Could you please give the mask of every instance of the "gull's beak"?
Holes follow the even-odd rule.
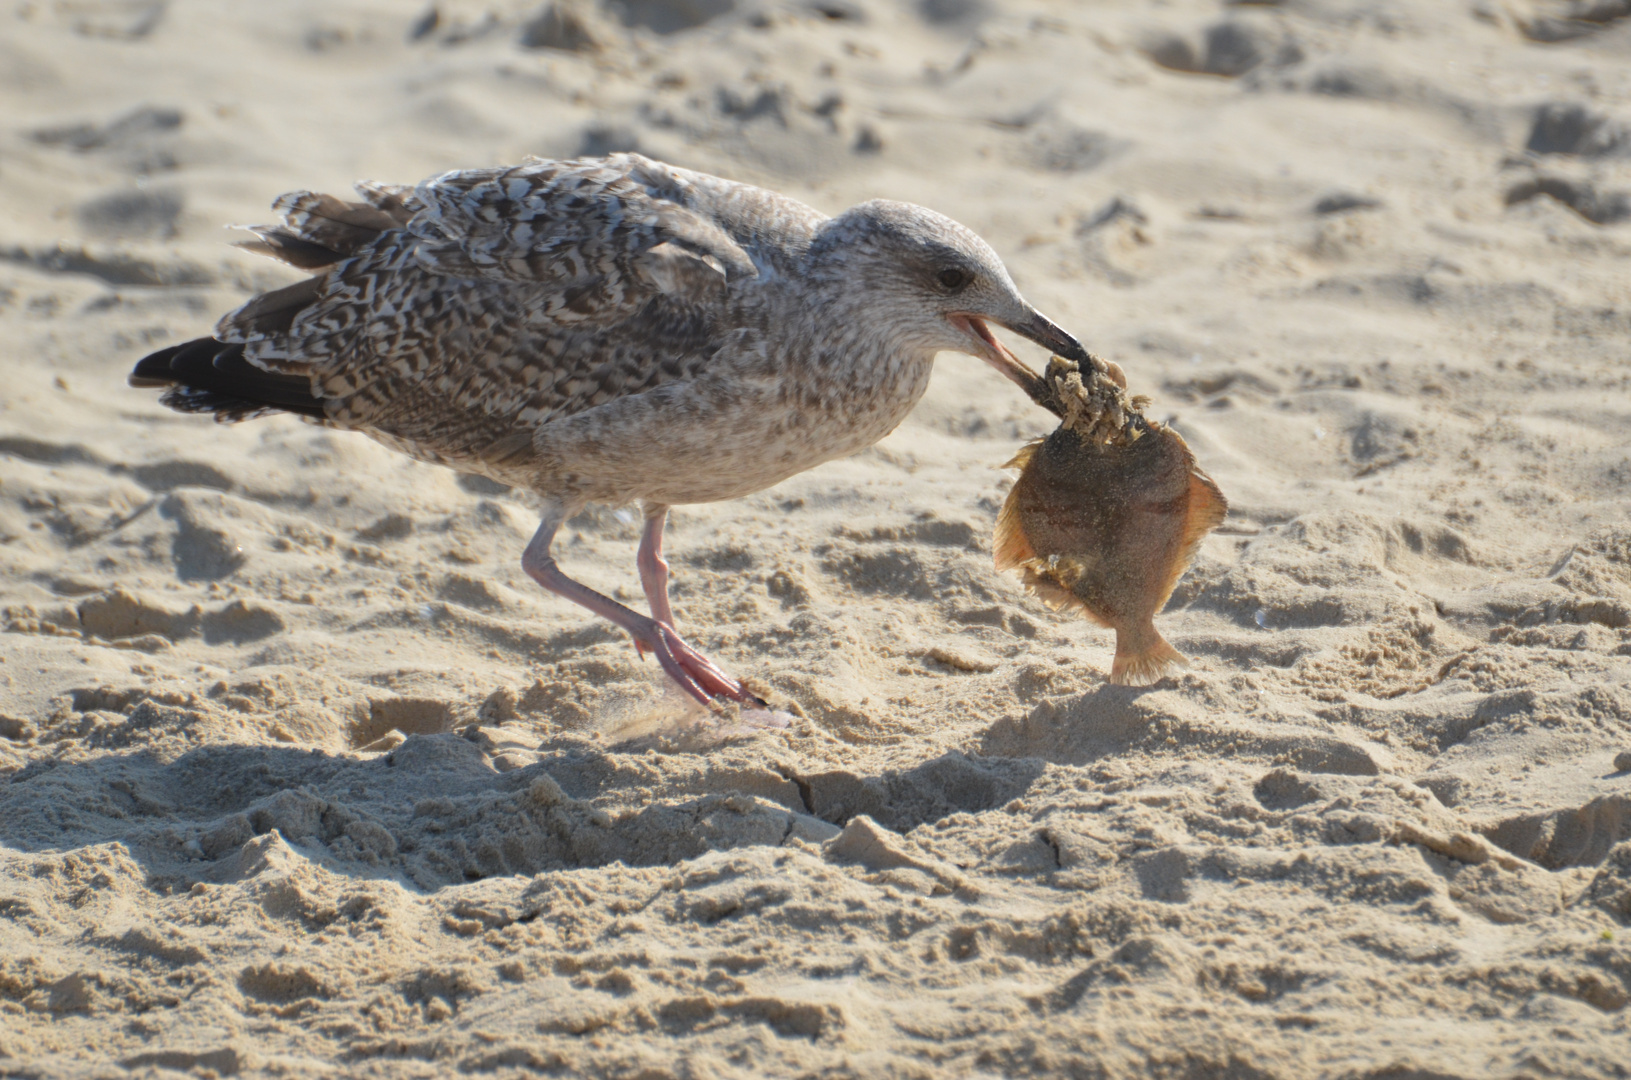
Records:
[[[1001,323],[1008,329],[1036,343],[1054,355],[1081,364],[1090,363],[1092,358],[1077,339],[1032,308],[1024,321],[1013,323]]]
[[[1046,390],[1042,378],[1020,360],[993,336],[982,318],[969,313],[958,313],[948,317],[953,324],[973,339],[973,347],[969,351],[983,359],[1016,384],[1036,401]],[[1000,321],[1004,327],[1038,344],[1054,355],[1083,364],[1092,364],[1092,359],[1083,346],[1072,336],[1032,308],[1023,320],[1014,322]]]

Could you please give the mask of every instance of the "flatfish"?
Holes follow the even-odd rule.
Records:
[[[1073,407],[1055,408],[1068,418],[1053,434],[1025,446],[1007,466],[1021,470],[998,518],[994,543],[996,570],[1020,569],[1027,588],[1056,610],[1073,610],[1116,632],[1116,651],[1109,682],[1124,685],[1149,685],[1188,660],[1155,629],[1154,616],[1164,606],[1204,537],[1225,518],[1228,503],[1216,485],[1199,467],[1191,450],[1174,430],[1131,411],[1144,401],[1121,396],[1120,424],[1105,438],[1102,410],[1087,423]],[[1119,369],[1107,364],[1111,377],[1124,389]]]

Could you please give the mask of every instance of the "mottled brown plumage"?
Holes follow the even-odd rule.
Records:
[[[692,696],[746,698],[744,690],[678,639],[668,609],[660,533],[667,506],[737,497],[870,445],[896,427],[924,391],[938,350],[970,351],[1034,393],[1037,378],[989,334],[987,319],[1085,362],[1081,346],[1024,302],[995,253],[969,229],[922,207],[879,200],[831,217],[777,193],[627,154],[592,160],[546,161],[444,174],[413,187],[361,183],[362,203],[299,191],[276,201],[283,218],[247,246],[317,275],[254,299],[220,320],[215,336],[166,349],[139,362],[131,383],[166,388],[165,403],[231,421],[282,409],[367,435],[414,456],[532,490],[545,499],[544,522],[522,562],[537,581],[624,626]],[[646,618],[564,577],[548,552],[557,525],[588,502],[644,504],[649,518],[639,562],[654,618]]]
[[[1078,611],[1092,621],[1117,631],[1111,683],[1146,686],[1187,660],[1160,635],[1152,620],[1167,601],[1203,538],[1224,519],[1228,505],[1213,481],[1200,469],[1183,439],[1172,429],[1125,410],[1139,402],[1127,401],[1113,381],[1101,380],[1089,388],[1102,390],[1103,403],[1124,416],[1104,434],[1105,409],[1064,409],[1065,421],[1049,436],[1025,446],[1007,466],[1022,470],[999,515],[994,544],[996,570],[1021,569],[1027,587],[1055,609]],[[1075,380],[1076,393],[1059,396],[1078,406],[1091,398]],[[1119,369],[1109,364],[1111,380],[1119,378]],[[1056,363],[1049,370],[1051,382],[1060,366]]]

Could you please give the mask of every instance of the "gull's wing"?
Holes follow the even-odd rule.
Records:
[[[255,298],[220,321],[215,336],[265,372],[306,379],[329,420],[345,427],[367,429],[420,456],[457,464],[524,456],[531,428],[699,372],[729,333],[727,289],[758,274],[752,260],[717,222],[687,206],[684,175],[634,154],[592,161],[530,161],[518,167],[450,172],[412,188],[358,185],[366,203],[349,203],[307,191],[286,195],[275,204],[284,222],[255,230],[262,239],[246,246],[321,273],[301,283]]]

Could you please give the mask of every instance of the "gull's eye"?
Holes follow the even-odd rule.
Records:
[[[957,291],[969,284],[973,276],[969,271],[958,267],[952,267],[940,271],[937,276],[937,280],[942,287],[949,291]]]

